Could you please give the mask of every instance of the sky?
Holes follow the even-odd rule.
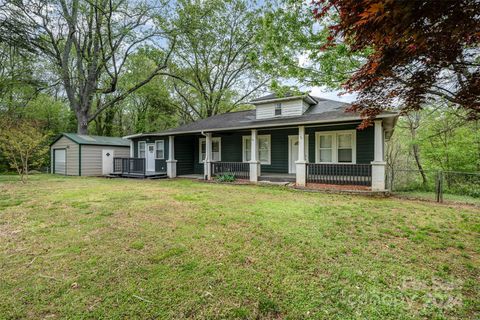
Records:
[[[345,102],[352,102],[356,99],[356,94],[350,94],[338,95],[342,92],[340,91],[335,91],[329,90],[323,87],[314,87],[310,88],[310,90],[311,95],[320,97],[333,100]]]

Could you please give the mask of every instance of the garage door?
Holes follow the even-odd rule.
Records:
[[[66,150],[64,149],[58,149],[54,150],[54,173],[63,174],[65,174],[66,166]]]

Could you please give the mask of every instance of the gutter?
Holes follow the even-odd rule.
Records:
[[[330,124],[328,123],[336,124],[344,122],[353,121],[361,121],[362,119],[358,117],[351,117],[349,118],[345,118],[341,120],[337,121],[328,120],[318,121],[308,121],[296,122],[265,125],[257,125],[242,127],[230,127],[224,128],[208,129],[208,132],[215,132],[237,130],[259,129],[264,128],[271,128],[287,126],[292,126],[314,124]],[[164,136],[186,134],[199,133],[204,134],[205,130],[189,130],[185,131],[182,131],[153,133],[139,134],[128,136],[131,138],[143,136]],[[375,117],[378,119],[391,118],[400,116],[396,113]]]

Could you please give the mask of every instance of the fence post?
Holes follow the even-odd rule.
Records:
[[[440,203],[443,203],[443,188],[444,182],[443,175],[443,171],[440,171],[439,174],[439,197]]]
[[[435,185],[436,197],[436,201],[440,203],[443,203],[443,173],[442,171],[438,171],[436,177]]]

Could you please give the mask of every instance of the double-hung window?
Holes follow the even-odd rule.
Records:
[[[211,161],[221,161],[221,138],[219,137],[215,137],[217,138],[212,138],[212,159],[209,160]],[[199,141],[199,162],[202,163],[205,161],[206,155],[206,139],[202,137]]]
[[[341,134],[337,134],[337,161],[340,163],[352,163],[353,161],[353,134],[351,133],[339,133]]]
[[[275,116],[281,116],[282,114],[282,104],[280,103],[276,103],[275,106]]]
[[[139,141],[138,144],[138,157],[141,158],[145,158],[146,146],[146,142],[144,141]]]
[[[257,135],[258,150],[257,159],[262,164],[271,164],[271,135]],[[243,136],[243,150],[242,154],[243,154],[242,158],[243,162],[247,162],[251,160],[251,136]]]
[[[325,132],[316,132],[316,163],[356,163],[356,130],[347,130],[349,131]]]
[[[159,140],[155,142],[156,152],[156,159],[164,159],[164,140]]]

